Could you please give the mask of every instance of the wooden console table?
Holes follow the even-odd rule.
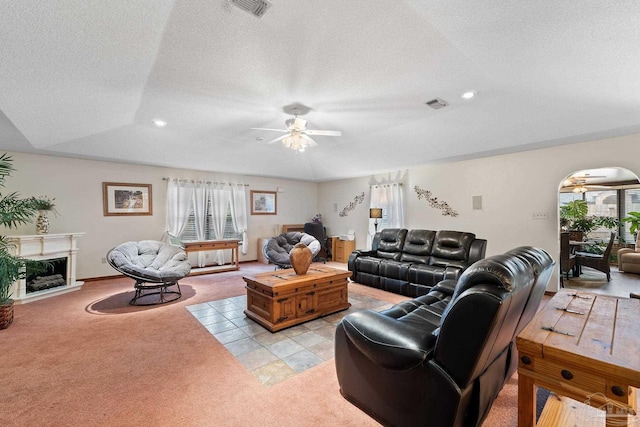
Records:
[[[246,283],[247,295],[247,308],[244,312],[246,316],[252,319],[270,331],[273,332],[329,314],[349,308],[351,304],[348,301],[348,278],[352,272],[313,264],[305,275],[297,275],[293,269],[284,269],[252,276],[242,277]]]
[[[535,386],[539,385],[558,394],[606,411],[606,426],[620,426],[637,421],[637,389],[640,385],[640,300],[599,295],[573,290],[563,289],[555,295],[518,336],[516,342],[519,355],[518,366],[518,427],[530,427],[535,425]]]
[[[225,250],[227,249],[231,250],[231,266],[227,267],[222,266],[209,269],[203,268],[198,270],[195,274],[206,274],[212,272],[234,271],[239,269],[239,245],[242,240],[234,240],[231,239],[227,240],[216,240],[198,241],[182,242],[185,252],[194,252],[218,250]]]

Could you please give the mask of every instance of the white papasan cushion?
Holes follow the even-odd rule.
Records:
[[[188,261],[186,252],[180,247],[162,242],[150,240],[146,240],[138,242],[127,242],[117,246],[109,252],[109,257],[112,264],[118,271],[155,282],[167,282],[176,281],[186,276],[191,271],[191,266]]]

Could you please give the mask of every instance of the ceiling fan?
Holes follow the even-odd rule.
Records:
[[[274,139],[268,142],[268,144],[274,143],[278,141],[282,141],[284,146],[298,152],[303,152],[308,147],[318,145],[310,136],[340,136],[343,134],[339,131],[323,130],[312,130],[306,128],[307,121],[298,117],[302,110],[291,108],[290,111],[294,116],[285,121],[286,129],[258,128],[250,128],[253,130],[264,130],[269,131],[284,132],[285,134]]]
[[[589,191],[609,189],[612,187],[604,185],[600,185],[588,184],[586,178],[597,178],[594,176],[587,177],[571,177],[564,182],[563,188],[570,190],[575,193],[584,193]]]
[[[588,173],[583,173],[585,174],[579,174],[573,175],[568,178],[570,180],[585,180],[592,179],[607,178],[607,176],[605,175],[592,175]]]

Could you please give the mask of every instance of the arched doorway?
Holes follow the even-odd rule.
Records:
[[[630,212],[640,212],[640,181],[635,173],[627,169],[618,167],[605,167],[595,169],[579,170],[570,174],[560,183],[558,192],[559,228],[560,285],[568,288],[579,287],[595,290],[608,284],[607,277],[612,277],[607,270],[617,271],[617,250],[621,247],[635,246],[635,237],[630,231],[629,223],[621,221]],[[586,253],[607,257],[608,263],[602,262],[596,268],[572,266],[576,261],[570,260]],[[613,231],[615,235],[613,241],[609,244]]]

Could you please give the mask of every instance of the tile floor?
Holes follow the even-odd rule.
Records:
[[[272,333],[245,316],[243,312],[246,307],[246,296],[240,296],[193,305],[187,307],[194,317],[265,386],[270,386],[334,357],[334,334],[336,326],[343,316],[351,312],[368,308],[378,310],[389,308],[392,304],[359,294],[349,293],[349,301],[352,305],[349,309],[276,332]]]

